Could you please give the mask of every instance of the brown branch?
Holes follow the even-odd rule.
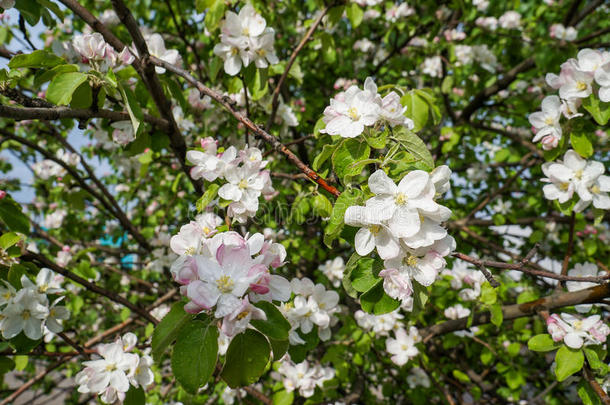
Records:
[[[252,131],[255,135],[261,138],[268,143],[277,151],[285,155],[287,159],[321,187],[336,197],[340,196],[340,191],[330,185],[320,176],[314,171],[306,165],[292,152],[275,137],[238,112],[233,106],[233,102],[229,99],[204,85],[188,72],[176,66],[170,64],[151,55],[149,59],[154,65],[165,68],[180,76],[193,86],[203,95],[207,95],[216,101],[228,111],[239,121]]]
[[[148,55],[148,49],[136,22],[131,13],[122,1],[113,1],[113,6],[117,14],[131,35],[140,56],[132,64],[143,80],[151,95],[160,114],[167,124],[165,132],[170,141],[170,147],[178,159],[182,169],[190,180],[196,190],[202,191],[202,182],[191,178],[186,161],[186,145],[173,116],[170,102],[165,95],[160,82],[154,71],[154,67],[143,63],[141,59]],[[96,31],[102,34],[105,40],[118,52],[122,51],[126,46],[112,32],[87,9],[74,0],[59,0]]]
[[[111,121],[119,121],[130,120],[129,113],[101,109],[96,111],[89,109],[74,109],[66,107],[28,107],[24,108],[0,105],[0,117],[10,118],[18,121],[23,120],[57,120],[65,118],[71,118],[81,120],[87,120],[93,118],[99,118],[108,119]],[[143,120],[163,130],[168,130],[168,125],[167,121],[149,115],[145,115]]]
[[[583,376],[587,381],[595,393],[597,394],[604,405],[610,405],[610,398],[606,392],[602,388],[599,383],[595,379],[595,377],[587,365],[584,365],[582,372]]]
[[[543,277],[565,281],[589,282],[596,283],[604,283],[610,280],[610,274],[606,274],[601,276],[590,277],[580,276],[569,276],[561,274],[551,273],[553,272],[531,269],[526,267],[533,256],[532,251],[535,255],[536,246],[523,260],[517,263],[510,263],[478,259],[459,252],[452,253],[452,256],[460,259],[480,267],[483,266],[506,270],[514,270],[540,277]]]
[[[610,283],[606,283],[601,285],[573,292],[561,293],[557,293],[532,301],[520,304],[515,304],[501,307],[504,321],[536,314],[539,310],[550,310],[562,307],[590,303],[596,303],[607,297],[610,297]],[[445,322],[420,329],[420,333],[424,338],[425,343],[434,336],[445,334],[450,332],[462,330],[467,328],[469,317],[460,318],[460,319],[445,321]],[[489,311],[474,313],[471,326],[475,326],[491,322],[491,315]]]
[[[90,282],[53,262],[44,256],[40,254],[31,251],[27,251],[27,253],[21,256],[23,260],[32,261],[36,261],[45,267],[49,268],[54,271],[65,276],[75,282],[82,285],[87,289],[93,292],[101,295],[111,300],[128,308],[142,317],[155,325],[156,325],[160,322],[155,318],[146,310],[132,303],[123,297],[111,291],[109,291],[95,284]]]
[[[574,238],[575,218],[575,212],[573,211],[571,215],[570,221],[569,236],[568,246],[562,265],[561,275],[566,275],[568,271],[570,257],[571,257],[573,249]]]
[[[271,112],[265,127],[268,131],[269,130],[275,119],[277,113],[277,109],[279,105],[279,96],[283,85],[299,53],[310,39],[317,28],[328,11],[333,5],[327,5],[320,13],[316,19],[312,24],[297,46],[294,50],[274,90],[272,100],[272,105]]]

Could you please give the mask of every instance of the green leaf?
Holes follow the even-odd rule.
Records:
[[[593,370],[598,370],[602,369],[606,367],[606,364],[601,361],[599,357],[597,352],[591,348],[587,347],[583,347],[583,350],[589,365]]]
[[[610,117],[610,103],[601,103],[598,97],[594,93],[588,98],[583,101],[583,106],[592,116],[599,125],[606,125]]]
[[[40,19],[42,10],[43,10],[38,3],[34,0],[20,0],[15,3],[15,8],[19,10],[21,15],[32,27],[36,25]]]
[[[354,28],[358,27],[361,23],[364,15],[364,11],[360,8],[358,4],[352,2],[350,5],[346,6],[345,12],[353,27]]]
[[[502,308],[501,304],[497,303],[494,303],[490,308],[491,317],[491,321],[496,327],[500,327],[502,325],[503,321],[503,315]]]
[[[377,275],[382,266],[382,263],[378,262],[371,258],[361,258],[349,272],[349,278],[354,289],[359,292],[366,292],[376,285],[380,279]],[[374,267],[378,265],[376,271]]]
[[[79,69],[77,65],[71,64],[62,64],[57,66],[56,66],[49,70],[42,72],[36,76],[34,80],[34,86],[39,87],[43,84],[53,79],[57,75],[62,73],[77,72]]]
[[[430,171],[434,169],[434,160],[425,143],[415,134],[406,128],[401,127],[394,130],[394,137],[404,149],[416,158],[418,166],[423,170]]]
[[[21,211],[21,206],[9,197],[7,196],[0,201],[0,218],[10,230],[28,235],[30,227],[28,218]]]
[[[2,376],[6,373],[15,369],[15,363],[11,358],[7,357],[0,357],[0,376]]]
[[[209,319],[207,323],[199,320],[194,320],[183,327],[178,336],[173,351],[171,361],[172,370],[176,379],[186,391],[192,394],[196,394],[199,388],[206,384],[213,373],[216,365],[218,353],[218,330],[213,319]]]
[[[128,112],[133,128],[134,134],[137,138],[141,122],[143,118],[143,113],[134,93],[130,89],[123,86],[119,84],[119,89],[124,103]]]
[[[141,386],[137,388],[131,385],[125,396],[123,403],[123,405],[145,405],[146,402],[145,393]]]
[[[495,289],[491,286],[489,282],[486,281],[486,282],[481,285],[481,291],[480,300],[483,304],[490,305],[494,304],[496,302],[497,298],[497,294]]]
[[[8,66],[13,69],[16,68],[52,68],[58,65],[67,63],[64,59],[52,53],[42,50],[36,50],[31,53],[16,55],[9,61]]]
[[[312,166],[314,170],[319,170],[319,169],[322,165],[328,158],[332,156],[333,152],[337,149],[338,144],[325,144],[322,150],[314,159]]]
[[[266,301],[261,301],[254,304],[254,306],[264,311],[267,317],[267,320],[257,320],[253,319],[250,321],[251,325],[270,338],[277,340],[287,340],[289,331],[291,327],[289,322],[285,318],[275,305]]]
[[[288,340],[281,340],[269,339],[273,355],[273,359],[275,360],[279,360],[287,351],[290,345]]]
[[[293,403],[294,399],[294,391],[289,392],[284,389],[277,391],[272,395],[272,405],[290,405]]]
[[[155,328],[152,339],[152,355],[157,364],[162,358],[162,356],[167,348],[176,338],[185,325],[194,318],[194,315],[184,311],[184,302],[180,301],[173,304],[170,310]]]
[[[424,310],[429,297],[428,289],[417,282],[414,282],[412,286],[413,288],[413,307],[412,314],[415,315]]]
[[[599,397],[591,387],[589,383],[586,380],[582,379],[578,385],[577,391],[579,396],[582,401],[583,405],[603,405]]]
[[[205,16],[204,24],[206,28],[210,31],[215,30],[218,26],[225,13],[225,8],[226,8],[224,0],[215,0],[213,4],[210,7]]]
[[[41,343],[42,339],[36,340],[32,340],[26,337],[22,331],[20,334],[13,338],[9,340],[9,343],[13,348],[17,354],[28,354],[36,347]],[[23,356],[27,358],[27,356]]]
[[[573,374],[581,370],[584,364],[584,356],[582,350],[578,349],[571,349],[564,345],[562,345],[557,352],[555,358],[556,365],[555,374],[559,382],[563,381]]]
[[[318,193],[313,199],[313,207],[315,214],[323,218],[329,218],[332,212],[332,204],[327,197],[320,193]]]
[[[357,189],[349,189],[344,191],[343,191],[337,199],[333,208],[330,220],[325,229],[324,243],[329,247],[331,247],[331,242],[340,234],[344,224],[344,216],[345,212],[349,206],[357,205],[360,201],[363,193]]]
[[[221,186],[215,183],[211,183],[207,188],[203,195],[198,199],[196,204],[196,208],[198,212],[203,212],[205,209],[212,201],[216,196],[218,190]]]
[[[232,388],[249,385],[257,381],[264,372],[270,357],[270,345],[266,338],[260,333],[251,329],[247,329],[246,331],[234,337],[227,350],[225,363],[221,373],[222,379]]]
[[[374,286],[360,296],[361,307],[365,312],[372,313],[376,315],[379,315],[391,312],[400,306],[400,301],[390,297],[385,292],[383,288],[383,280],[379,280]]]
[[[367,143],[356,139],[345,139],[334,152],[332,156],[333,169],[339,178],[343,179],[347,176],[354,176],[360,174],[362,170],[354,166],[354,163],[367,159],[370,154],[370,148]]]
[[[88,82],[84,82],[73,92],[72,97],[70,104],[71,108],[87,108],[91,107],[93,100],[92,89]]]
[[[561,343],[554,342],[549,334],[538,334],[529,339],[528,344],[528,348],[533,351],[540,352],[546,352],[555,350],[561,346]]]
[[[405,116],[413,120],[414,124],[413,131],[417,132],[425,126],[427,122],[429,114],[429,107],[427,101],[421,97],[422,96],[412,90],[404,95],[401,99],[401,104],[406,107]]]
[[[17,234],[13,232],[8,232],[3,234],[0,237],[0,248],[4,249],[5,250],[14,245],[22,238]]]
[[[587,158],[593,155],[594,149],[592,143],[585,134],[570,133],[570,139],[573,149],[580,155],[585,158]]]
[[[79,86],[87,81],[88,77],[87,74],[79,72],[69,72],[67,73],[59,74],[55,76],[49,85],[46,94],[46,98],[51,102],[58,105],[69,105],[72,99],[73,94]]]

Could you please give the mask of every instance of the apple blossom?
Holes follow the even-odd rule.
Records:
[[[604,343],[608,334],[610,334],[610,329],[607,325],[600,321],[600,315],[594,315],[581,319],[570,314],[565,313],[561,313],[561,315],[553,314],[547,319],[547,328],[555,342],[563,341],[569,347],[573,349],[579,349],[584,345],[594,345]]]
[[[403,366],[411,359],[418,355],[419,351],[415,345],[421,340],[418,331],[415,327],[410,327],[408,334],[404,329],[398,329],[395,333],[395,338],[388,338],[386,341],[386,350],[392,355],[391,359],[393,363],[399,366]]]

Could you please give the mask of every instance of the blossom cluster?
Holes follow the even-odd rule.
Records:
[[[369,177],[368,186],[374,196],[367,200],[364,206],[351,206],[345,212],[345,224],[362,228],[355,235],[355,249],[359,255],[366,256],[375,249],[384,262],[384,268],[379,274],[384,280],[383,286],[388,295],[403,302],[409,298],[413,291],[412,279],[424,286],[430,286],[435,280],[437,275],[446,265],[445,257],[455,249],[455,241],[440,223],[449,219],[451,212],[448,208],[437,203],[435,198],[445,193],[449,188],[450,169],[446,166],[440,166],[430,173],[420,170],[411,171],[396,185],[383,170],[378,170]]]
[[[45,159],[32,164],[32,169],[37,176],[44,180],[46,180],[52,177],[56,177],[60,178],[66,175],[66,169],[54,160],[49,159]],[[77,166],[80,162],[80,157],[77,153],[73,153],[60,149],[56,153],[56,158],[68,165],[73,166]]]
[[[118,54],[113,47],[106,43],[102,35],[97,33],[89,33],[75,36],[72,41],[72,47],[79,55],[82,63],[92,66],[95,70],[106,71],[110,68],[122,65],[130,65],[135,59],[130,50],[126,47]]]
[[[264,68],[271,64],[275,64],[279,61],[273,48],[275,31],[270,27],[266,27],[266,20],[255,10],[250,3],[240,8],[239,15],[229,10],[226,14],[221,27],[220,43],[215,46],[213,52],[224,61],[224,71],[231,76],[238,74],[242,67],[246,67],[252,62],[259,68]]]
[[[458,295],[459,298],[464,301],[475,301],[481,294],[481,286],[486,280],[482,272],[481,271],[460,266],[456,261],[452,269],[443,271],[443,274],[451,277],[450,284],[454,290],[459,290]]]
[[[297,390],[301,396],[307,398],[313,396],[316,387],[322,388],[325,381],[332,379],[335,374],[335,370],[330,367],[324,367],[317,363],[312,365],[306,360],[297,364],[293,363],[288,356],[282,360],[280,365],[277,370],[279,375],[277,378],[281,380],[287,392],[292,392]]]
[[[331,260],[327,260],[324,264],[320,265],[318,269],[331,281],[333,287],[338,288],[341,284],[343,278],[343,274],[346,268],[344,260],[340,257],[336,257],[335,259]]]
[[[548,162],[542,165],[543,172],[547,177],[542,179],[543,182],[551,183],[543,187],[544,196],[549,200],[556,200],[560,203],[565,203],[577,196],[578,200],[572,209],[576,212],[581,212],[592,203],[595,208],[606,210],[610,209],[610,197],[608,193],[610,189],[610,176],[603,175],[605,168],[602,162],[583,159],[574,150],[568,150],[562,161]]]
[[[130,386],[145,388],[153,382],[154,375],[150,368],[153,363],[152,357],[145,355],[141,356],[131,351],[136,347],[137,341],[136,335],[132,333],[127,333],[121,337],[118,337],[115,342],[107,344],[101,344],[96,347],[96,352],[102,358],[83,362],[86,367],[75,376],[76,383],[79,385],[78,392],[98,394],[104,403],[112,404],[116,402],[122,403]]]
[[[307,334],[312,331],[314,326],[317,326],[317,332],[320,339],[326,341],[330,339],[331,335],[331,327],[336,324],[338,320],[334,314],[339,311],[339,296],[337,292],[332,290],[328,290],[321,284],[315,284],[308,278],[292,279],[290,283],[291,290],[294,294],[294,299],[290,302],[282,304],[280,308],[281,311],[291,325],[291,329],[289,333],[289,340],[291,345],[297,345],[306,343],[297,332],[298,328],[302,333]]]
[[[389,124],[391,126],[402,125],[408,128],[413,128],[414,123],[404,115],[406,108],[401,104],[400,97],[396,92],[392,91],[382,98],[377,92],[377,87],[372,78],[367,77],[364,84],[364,90],[355,85],[350,86],[347,90],[339,93],[330,101],[330,105],[325,108],[323,120],[327,126],[319,132],[331,135],[339,135],[345,138],[352,138],[362,134],[365,128],[380,122]]]
[[[557,147],[562,136],[562,128],[560,122],[562,114],[567,120],[583,115],[577,112],[582,100],[594,93],[594,82],[598,85],[597,95],[601,101],[606,102],[610,101],[610,52],[605,52],[589,49],[584,49],[578,52],[576,59],[572,58],[563,63],[559,75],[548,73],[545,80],[549,86],[559,91],[559,95],[549,95],[542,100],[541,111],[530,114],[529,119],[535,133],[534,142],[541,141],[544,149],[549,150]]]
[[[405,317],[397,310],[381,315],[376,315],[367,313],[361,310],[359,310],[354,313],[354,317],[359,327],[367,331],[371,331],[378,336],[388,336],[391,331],[396,331],[401,328],[401,320]]]
[[[21,278],[22,289],[16,290],[10,283],[5,283],[5,287],[0,287],[0,307],[2,307],[0,319],[0,330],[4,339],[11,339],[23,331],[26,337],[32,340],[38,340],[46,333],[60,333],[63,329],[62,321],[71,317],[69,312],[65,307],[58,305],[64,297],[58,297],[49,305],[49,295],[56,295],[64,292],[60,285],[63,277],[57,275],[48,268],[44,268],[39,271],[34,284],[25,274]]]
[[[266,198],[271,198],[275,193],[271,182],[269,170],[264,170],[268,162],[262,158],[262,152],[257,147],[247,147],[239,151],[233,145],[221,153],[217,153],[217,142],[209,136],[201,141],[201,150],[189,150],[185,158],[195,166],[191,169],[191,177],[195,179],[202,178],[209,181],[215,181],[218,177],[227,181],[218,191],[218,195],[225,200],[232,201],[228,207],[227,215],[242,223],[257,213],[261,193]]]
[[[610,333],[610,328],[602,321],[600,315],[593,315],[583,319],[567,313],[562,313],[561,315],[553,314],[547,318],[547,329],[552,338],[556,342],[563,341],[567,346],[574,349],[578,349],[585,345],[595,345],[604,343],[607,337]]]
[[[233,231],[213,234],[218,223],[212,214],[204,215],[182,227],[179,234],[172,237],[170,244],[174,252],[181,255],[172,265],[170,270],[175,281],[181,284],[180,292],[190,300],[185,306],[185,310],[190,313],[214,310],[214,316],[222,319],[222,331],[230,337],[242,332],[247,328],[251,319],[266,319],[265,313],[250,303],[262,300],[271,301],[287,301],[291,295],[290,284],[284,277],[271,274],[269,268],[276,268],[282,265],[286,255],[283,245],[266,241],[262,234],[257,233],[245,238]]]

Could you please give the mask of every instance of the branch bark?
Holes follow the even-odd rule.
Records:
[[[520,304],[515,304],[501,307],[504,321],[532,315],[541,310],[550,310],[567,306],[590,303],[596,303],[610,296],[610,283],[606,283],[601,285],[578,291],[563,293],[557,293],[532,301]],[[420,330],[420,334],[424,337],[424,343],[435,336],[445,334],[450,332],[462,330],[467,328],[469,316],[455,320],[451,320],[424,328]],[[489,311],[474,313],[472,326],[485,324],[491,322],[491,315]]]

